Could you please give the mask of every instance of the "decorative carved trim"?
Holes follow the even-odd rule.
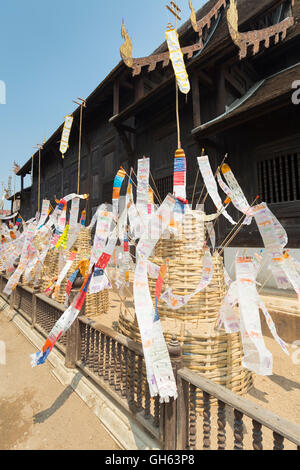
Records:
[[[169,51],[160,54],[139,58],[132,58],[132,42],[126,29],[123,20],[121,34],[125,42],[121,45],[120,50],[121,57],[125,63],[128,67],[133,69],[132,76],[140,75],[142,67],[148,66],[148,72],[154,71],[158,64],[162,62],[162,67],[168,66],[170,59],[170,55]],[[201,38],[199,42],[190,46],[187,46],[181,49],[184,56],[189,59],[193,57],[194,53],[202,49],[203,45]]]
[[[240,33],[238,30],[238,13],[236,0],[230,0],[230,5],[227,11],[227,21],[230,34],[234,43],[239,47],[240,51],[239,56],[241,60],[247,56],[247,48],[253,44],[253,55],[258,54],[260,47],[260,42],[263,41],[266,48],[268,48],[270,44],[270,39],[275,36],[275,45],[279,42],[281,33],[281,40],[285,39],[287,33],[287,29],[291,27],[294,23],[294,17],[288,17],[277,24],[260,30],[251,31],[244,33]]]
[[[189,0],[189,6],[191,10],[191,14],[190,18],[193,28],[195,32],[198,32],[200,38],[202,38],[203,30],[207,25],[208,30],[211,26],[211,22],[214,17],[216,21],[222,8],[226,8],[227,4],[227,0],[218,0],[218,1],[214,7],[210,10],[210,12],[197,22],[196,18],[196,14],[191,0]]]

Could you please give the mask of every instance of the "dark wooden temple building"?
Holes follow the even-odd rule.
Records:
[[[288,230],[290,247],[298,248],[300,231],[300,106],[292,102],[292,83],[300,79],[300,0],[237,0],[238,26],[240,34],[275,27],[293,16],[293,24],[284,32],[270,34],[268,41],[257,39],[252,45],[249,33],[245,57],[240,57],[240,50],[230,34],[226,12],[230,0],[209,0],[195,15],[199,25],[204,18],[201,31],[202,48],[185,60],[192,91],[186,96],[180,94],[181,141],[187,157],[188,175],[188,196],[190,201],[197,172],[197,159],[203,147],[209,156],[214,171],[228,152],[228,161],[250,203],[258,193]],[[88,219],[101,202],[111,202],[113,179],[121,164],[128,170],[131,166],[136,167],[136,160],[144,155],[151,157],[151,170],[161,197],[173,191],[173,157],[177,147],[175,105],[175,80],[171,63],[164,67],[161,61],[150,68],[142,65],[135,76],[122,60],[87,99],[84,111],[80,193],[89,193]],[[62,125],[45,144],[41,159],[41,198],[55,199],[77,190],[77,173],[79,114],[78,108],[74,113],[74,122],[70,138],[70,147],[63,161],[59,149]],[[22,188],[17,197],[21,199],[21,214],[24,220],[34,215],[37,209],[38,153],[18,173],[22,180],[33,171],[33,179],[31,188]],[[234,242],[234,246],[257,246],[262,243],[253,224],[241,231]],[[179,29],[181,48],[199,42],[199,34],[193,27],[190,20]],[[229,228],[226,219],[221,218],[217,234],[220,242]],[[153,54],[157,56],[167,51],[167,46],[164,42]],[[200,176],[197,187],[195,201],[201,192],[202,181]],[[237,221],[240,216],[233,207],[228,210]],[[212,213],[213,207],[208,200],[207,210]]]

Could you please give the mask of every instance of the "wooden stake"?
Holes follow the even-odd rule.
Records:
[[[234,231],[238,229],[239,224],[241,224],[239,228],[239,232],[242,226],[242,223],[246,217],[246,214],[243,214],[243,215],[239,220],[237,223],[225,238],[223,242],[222,243],[219,248],[223,248],[222,247],[225,242],[226,244],[228,239]],[[257,196],[252,203],[250,207],[253,207],[254,203],[260,198]],[[224,249],[227,245],[228,247],[227,243],[224,247]],[[236,236],[235,234],[233,238]],[[232,239],[231,237],[230,242]],[[222,253],[224,251],[223,249]]]
[[[80,101],[73,100],[74,103],[80,106],[80,115],[79,134],[79,139],[78,158],[78,173],[77,190],[77,194],[80,194],[80,181],[81,161],[81,151],[82,131],[82,122],[83,108],[86,108],[86,102],[87,101],[80,97],[77,99]]]
[[[43,144],[37,144],[37,146],[33,148],[37,148],[39,152],[38,173],[38,211],[40,214],[40,193],[41,175],[41,150],[43,150],[43,145],[45,142],[45,137],[43,140]],[[32,166],[32,172],[33,170],[33,164]]]
[[[39,163],[38,180],[38,211],[40,214],[40,189],[41,173],[41,149],[39,149]]]

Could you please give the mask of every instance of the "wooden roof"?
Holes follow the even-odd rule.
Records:
[[[212,63],[215,56],[221,57],[227,47],[236,47],[233,43],[229,34],[226,17],[223,13],[220,23],[215,33],[204,50],[189,61],[188,68],[196,63],[208,62]],[[250,19],[260,15],[274,5],[282,3],[282,0],[237,0],[239,13],[239,27],[242,32]],[[121,60],[113,70],[109,73],[95,90],[91,93],[87,99],[87,103],[90,104],[95,100],[99,100],[103,93],[107,93],[107,87],[112,91],[111,85],[114,79],[129,70]],[[296,0],[293,10],[295,18],[295,25],[288,30],[286,39],[273,47],[278,47],[282,44],[293,39],[300,34],[300,2]],[[212,8],[216,4],[217,0],[210,0],[197,11],[196,16],[198,20],[204,17]],[[192,34],[195,35],[189,19],[181,27],[178,31],[181,39]],[[31,167],[31,157],[23,166],[17,174],[20,175],[25,175],[29,172]],[[59,135],[63,127],[63,123],[59,127],[47,141],[44,147],[52,143]],[[168,49],[165,41],[153,52],[156,54],[163,52]],[[149,93],[149,98],[168,85],[168,80],[156,89]],[[79,108],[72,113],[76,117],[79,113]],[[195,8],[197,0],[193,0]],[[144,96],[141,101],[145,100]],[[35,155],[37,157],[38,151]]]
[[[248,99],[243,98],[234,104],[225,113],[210,121],[194,129],[192,134],[202,137],[240,124],[251,119],[253,117],[257,117],[269,112],[271,108],[273,109],[281,107],[291,103],[292,91],[291,86],[296,77],[300,75],[300,63],[299,63],[262,81],[256,85],[256,90],[253,94],[249,93]]]

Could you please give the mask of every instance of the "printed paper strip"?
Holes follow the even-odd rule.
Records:
[[[192,294],[186,295],[177,295],[173,294],[171,287],[161,295],[161,299],[165,301],[170,309],[175,310],[179,309],[185,305],[197,294],[205,289],[210,283],[212,279],[213,275],[213,267],[212,258],[209,250],[207,248],[203,257],[203,265],[202,276],[200,282],[195,290]]]
[[[190,85],[189,80],[184,61],[183,54],[180,47],[178,34],[176,29],[171,29],[166,31],[166,39],[170,55],[178,86],[181,92],[185,94],[189,93],[190,89]]]
[[[209,195],[214,203],[218,211],[222,211],[222,213],[232,225],[235,225],[236,223],[227,212],[224,208],[221,199],[219,195],[217,186],[209,161],[208,156],[204,156],[202,157],[198,157],[198,162],[201,174]]]

